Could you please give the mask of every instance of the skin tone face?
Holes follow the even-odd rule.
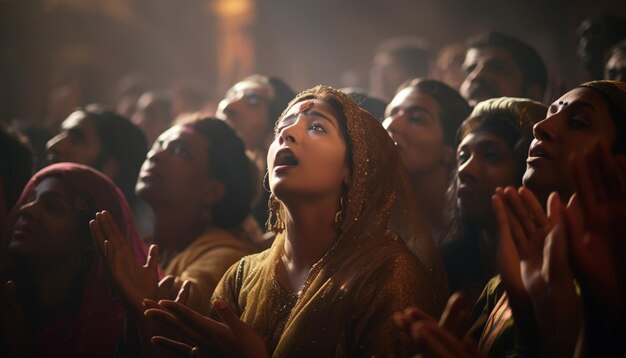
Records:
[[[600,141],[613,144],[616,139],[616,130],[606,102],[597,91],[589,88],[577,88],[562,96],[549,107],[547,118],[534,125],[533,132],[534,138],[530,146],[527,167],[523,180],[524,185],[532,191],[539,197],[546,197],[552,191],[558,191],[561,197],[567,200],[573,191],[571,180],[572,175],[569,168],[569,159],[572,154],[581,152],[595,141]]]
[[[152,146],[141,168],[136,188],[137,194],[151,205],[197,205],[201,211],[204,195],[212,183],[208,168],[209,144],[204,136],[196,132],[190,126],[177,125],[162,133]]]
[[[626,81],[626,52],[617,52],[610,57],[606,64],[605,69],[605,74],[604,78],[610,80],[622,81],[622,82]]]
[[[270,146],[267,158],[269,174],[269,182],[272,192],[280,199],[287,203],[292,195],[296,195],[300,198],[304,197],[312,200],[316,198],[332,196],[339,197],[343,186],[349,180],[349,169],[346,164],[346,143],[343,137],[340,126],[330,105],[318,99],[301,102],[293,105],[278,124],[275,138]]]
[[[518,161],[509,145],[497,135],[487,132],[471,132],[463,138],[457,149],[458,173],[456,180],[458,189],[457,204],[464,219],[475,222],[487,217],[493,217],[492,210],[491,197],[497,187],[516,186],[520,183],[520,173],[518,167]]]
[[[468,101],[471,106],[475,106],[477,103],[486,99],[505,96],[516,97],[526,97],[522,72],[516,64],[512,56],[506,49],[495,47],[485,47],[483,48],[471,48],[467,51],[463,65],[465,73],[465,79],[460,88],[460,92]]]
[[[49,140],[47,144],[48,154],[48,158],[53,162],[72,162],[92,166],[95,164],[100,154],[102,147],[101,141],[97,133],[96,128],[95,121],[88,117],[83,111],[78,111],[71,114],[61,125],[61,133]]]
[[[15,223],[12,229],[12,234],[9,246],[9,252],[14,256],[40,263],[64,261],[79,257],[85,244],[81,242],[79,231],[79,215],[75,209],[67,190],[60,178],[48,177],[36,185],[23,206],[19,209]]]
[[[452,149],[444,143],[443,132],[439,118],[440,106],[432,96],[415,90],[411,88],[405,88],[398,93],[387,107],[385,119],[383,125],[397,146],[409,173],[427,172],[438,166],[451,160]]]
[[[462,67],[465,55],[465,48],[461,45],[451,45],[444,48],[440,53],[437,59],[436,64],[440,80],[455,89],[459,89],[465,77],[465,73]]]
[[[274,95],[274,91],[270,86],[263,83],[251,81],[242,81],[233,86],[226,94],[225,98],[219,103],[216,115],[233,126],[244,142],[246,148],[253,150],[265,147],[266,139],[269,133],[269,122],[273,123],[277,119],[273,118],[269,118],[269,109],[270,103]]]

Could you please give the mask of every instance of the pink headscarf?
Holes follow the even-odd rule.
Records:
[[[101,255],[96,254],[86,279],[82,299],[76,314],[62,319],[44,328],[30,343],[33,355],[72,357],[76,356],[109,357],[115,356],[116,341],[123,335],[124,311],[121,298],[114,295]],[[75,208],[92,218],[96,211],[107,210],[112,214],[121,232],[131,247],[138,263],[145,264],[147,251],[136,230],[132,213],[121,191],[104,175],[92,168],[74,163],[60,163],[46,167],[33,176],[27,184],[9,217],[9,227],[13,226],[18,209],[25,204],[31,191],[45,178],[52,176],[61,178],[71,196]]]

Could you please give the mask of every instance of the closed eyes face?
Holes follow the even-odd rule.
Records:
[[[315,99],[297,103],[290,108],[276,126],[275,136],[269,150],[267,159],[269,174],[269,181],[271,189],[279,198],[293,192],[306,193],[313,195],[338,195],[349,176],[349,169],[346,164],[346,144],[340,125],[332,108],[324,101]]]
[[[571,155],[575,153],[581,153],[595,141],[599,140],[612,145],[616,139],[616,130],[606,100],[594,89],[581,87],[568,92],[550,106],[546,118],[535,125],[533,129],[534,138],[530,146],[526,172],[524,176],[524,184],[532,190],[546,192],[557,190],[564,197],[568,197],[573,190],[570,180],[571,176],[568,162]]]
[[[568,153],[580,151],[597,138],[611,143],[615,142],[616,130],[606,100],[595,90],[588,88],[576,88],[563,96],[550,106],[547,113],[547,118],[535,125],[533,142],[539,141],[556,142],[563,151]]]

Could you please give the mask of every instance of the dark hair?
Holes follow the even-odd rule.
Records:
[[[615,126],[615,143],[613,143],[613,152],[619,154],[626,154],[626,83],[617,81],[602,80],[583,83],[578,88],[589,88],[593,90],[601,96],[606,101],[611,119]]]
[[[288,85],[282,80],[276,77],[271,77],[260,75],[252,75],[243,79],[242,81],[249,81],[263,83],[273,88],[274,94],[269,104],[268,123],[268,132],[272,131],[275,123],[291,100],[295,97],[296,94],[289,85]]]
[[[578,47],[578,55],[583,65],[595,80],[603,78],[604,67],[606,60],[605,56],[607,51],[615,44],[620,41],[626,39],[626,19],[612,15],[605,14],[599,17],[585,19],[578,27],[576,31],[577,39],[579,43],[586,37],[587,47]]]
[[[206,137],[209,144],[209,171],[211,175],[225,185],[226,189],[224,197],[214,205],[211,211],[213,219],[212,223],[218,227],[229,228],[238,226],[246,217],[250,213],[252,201],[256,194],[256,184],[252,183],[255,176],[253,170],[253,164],[246,154],[244,143],[232,128],[223,121],[212,117],[196,117],[187,119],[177,123],[183,125],[191,127],[200,134]]]
[[[145,159],[146,155],[148,149],[146,139],[141,130],[125,117],[98,104],[91,104],[77,110],[94,120],[97,134],[102,144],[101,152],[93,167],[99,170],[102,165],[109,159],[113,159],[119,163],[119,171],[116,178],[112,178],[117,185],[121,190],[129,201],[134,197],[134,189],[141,165]]]
[[[488,32],[470,38],[467,42],[467,46],[468,50],[472,48],[479,49],[489,47],[496,47],[505,49],[509,52],[522,74],[525,86],[534,85],[539,85],[544,92],[547,85],[547,72],[545,64],[536,50],[531,46],[515,37],[498,32]]]
[[[151,91],[146,91],[139,96],[138,102],[147,97],[151,100],[149,104],[145,109],[147,113],[151,116],[156,116],[167,119],[169,121],[171,120],[173,103],[169,95],[163,92]]]
[[[5,197],[5,203],[0,203],[5,205],[8,212],[15,204],[22,190],[32,175],[33,169],[33,154],[26,140],[20,133],[7,130],[4,126],[0,126],[0,183],[2,184]]]
[[[381,44],[375,54],[386,54],[396,60],[398,64],[408,71],[410,72],[409,77],[418,77],[427,76],[429,72],[429,63],[431,55],[430,54],[427,43],[421,39],[413,37],[399,37],[389,39]]]
[[[465,99],[454,89],[440,81],[426,79],[416,78],[407,81],[400,85],[399,89],[396,93],[406,88],[411,88],[417,91],[425,93],[433,97],[440,107],[440,112],[439,119],[443,130],[444,138],[444,142],[451,147],[455,147],[456,134],[460,125],[471,112],[471,108]]]
[[[607,53],[605,59],[605,64],[613,55],[617,54],[622,53],[626,54],[626,40],[622,40],[611,47]]]
[[[438,241],[443,260],[449,274],[449,282],[451,289],[456,290],[467,284],[471,285],[473,289],[480,290],[492,275],[495,269],[493,261],[496,243],[490,242],[480,244],[479,229],[476,224],[463,219],[457,204],[458,188],[456,180],[452,180],[448,190],[444,215],[446,223],[444,231]],[[501,97],[480,102],[459,128],[456,143],[457,147],[464,137],[471,133],[484,132],[495,134],[507,144],[515,156],[516,160],[517,180],[516,186],[520,184],[525,170],[528,148],[532,139],[532,129],[533,125],[544,118],[548,108],[539,102],[520,98]],[[455,171],[455,179],[458,174],[458,165]]]
[[[345,93],[352,99],[356,102],[359,107],[365,110],[381,121],[385,120],[384,119],[384,115],[387,104],[386,102],[378,98],[370,96],[364,91],[360,89],[353,87],[341,88],[341,91]]]
[[[610,116],[615,126],[616,135],[614,144],[612,149],[614,153],[626,155],[626,112],[623,107],[621,107],[611,98],[601,91],[596,91],[606,100],[610,115]]]

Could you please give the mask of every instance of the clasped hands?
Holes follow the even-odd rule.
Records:
[[[597,143],[582,155],[573,156],[570,162],[575,193],[565,207],[556,192],[550,195],[547,205],[547,215],[533,194],[525,188],[498,188],[492,199],[495,213],[499,226],[498,261],[502,282],[508,294],[518,331],[541,343],[541,353],[550,356],[569,356],[581,354],[581,346],[594,346],[593,338],[585,337],[585,331],[598,331],[601,327],[589,326],[600,309],[604,318],[616,320],[623,313],[626,294],[626,267],[619,264],[626,256],[626,158],[622,156],[613,157],[605,144]],[[451,313],[459,311],[459,297],[453,294],[439,323],[413,307],[393,316],[397,325],[411,335],[416,353],[432,357],[477,356],[473,343],[468,341],[460,327],[469,323],[463,321],[468,315],[456,313],[457,318],[450,318]],[[582,299],[577,295],[575,282],[579,283]],[[536,339],[537,330],[542,338]],[[583,306],[582,302],[593,302]],[[582,329],[583,323],[589,327]]]
[[[263,357],[268,356],[265,344],[258,334],[238,317],[224,302],[215,299],[213,306],[222,322],[211,319],[185,306],[190,289],[190,282],[185,281],[179,289],[173,276],[168,276],[159,282],[158,255],[158,245],[151,245],[145,265],[138,263],[133,255],[131,247],[125,240],[111,214],[103,210],[89,223],[92,235],[103,258],[110,277],[121,295],[130,314],[138,323],[140,334],[149,336],[139,338],[152,342],[169,353],[159,350],[159,355],[204,356],[212,355],[246,357]]]

